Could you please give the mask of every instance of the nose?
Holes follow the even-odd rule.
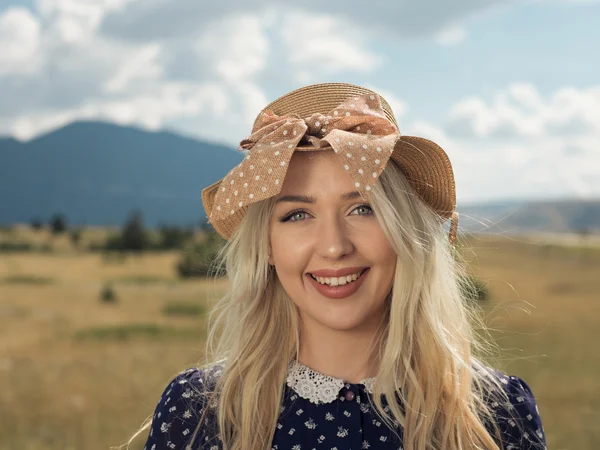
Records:
[[[316,237],[317,245],[317,253],[325,259],[339,259],[353,251],[354,247],[352,240],[348,233],[346,223],[337,216],[331,216],[326,218],[322,218],[318,228]]]

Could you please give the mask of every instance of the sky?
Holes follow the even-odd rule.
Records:
[[[423,136],[440,144],[449,156],[455,173],[458,203],[498,201],[517,199],[600,198],[600,56],[600,0],[395,0],[360,2],[353,0],[301,1],[239,0],[0,0],[0,134],[26,141],[76,120],[102,120],[154,130],[167,129],[200,139],[224,143],[234,148],[249,134],[256,115],[275,98],[304,85],[332,81],[357,84],[373,89],[391,104],[403,135]]]

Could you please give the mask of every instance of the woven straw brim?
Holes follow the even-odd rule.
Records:
[[[410,184],[423,201],[433,209],[441,218],[446,219],[451,217],[456,205],[455,182],[450,161],[444,150],[434,142],[420,137],[402,136],[397,143],[391,157],[402,169]],[[271,111],[278,115],[295,114],[303,118],[318,113],[326,114],[348,99],[358,95],[377,93],[359,86],[341,83],[329,83],[318,85],[308,86],[291,92],[269,104],[263,111]],[[244,206],[226,219],[212,224],[216,231],[227,240],[239,225],[248,207]],[[222,179],[202,190],[202,199],[206,214],[210,217],[215,197]],[[397,126],[391,106],[380,96],[384,111],[389,120]],[[297,147],[298,151],[313,151],[315,147]],[[253,127],[254,132],[258,118]]]
[[[444,219],[450,218],[456,207],[456,197],[455,182],[452,167],[448,156],[440,146],[429,140],[421,137],[407,136],[402,136],[394,148],[391,158],[399,164],[404,171],[408,181],[412,187],[425,203],[429,205],[436,213]]]
[[[347,100],[358,95],[371,94],[378,94],[375,92],[362,87],[344,83],[327,83],[309,86],[295,90],[283,96],[266,106],[262,111],[271,111],[277,115],[295,114],[302,118],[308,117],[315,113],[326,114],[333,110],[342,103]],[[384,98],[380,96],[382,105],[387,118],[394,124],[398,126],[392,110],[388,103]],[[253,126],[253,133],[260,116],[260,113],[256,119]]]

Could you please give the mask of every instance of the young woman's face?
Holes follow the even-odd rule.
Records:
[[[274,265],[281,284],[299,309],[304,329],[317,326],[343,331],[376,329],[384,313],[385,299],[392,286],[397,256],[390,245],[369,204],[358,193],[350,176],[332,151],[295,152],[292,158],[270,222],[270,263]],[[347,269],[356,275],[341,279],[326,272],[341,269]],[[314,272],[331,285],[323,285],[311,277]]]

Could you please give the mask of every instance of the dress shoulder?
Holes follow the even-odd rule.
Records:
[[[546,450],[546,439],[536,399],[529,385],[520,377],[493,370],[494,374],[499,380],[508,398],[508,402],[497,397],[492,397],[491,406],[495,413],[496,419],[502,433],[505,450]]]
[[[221,366],[213,366],[206,369],[190,368],[181,372],[173,379],[169,383],[162,393],[154,412],[149,434],[143,450],[198,450],[209,449],[214,446],[217,438],[214,408],[215,404],[210,402],[210,398],[221,370]],[[190,446],[195,431],[206,408],[206,416],[192,446]]]

